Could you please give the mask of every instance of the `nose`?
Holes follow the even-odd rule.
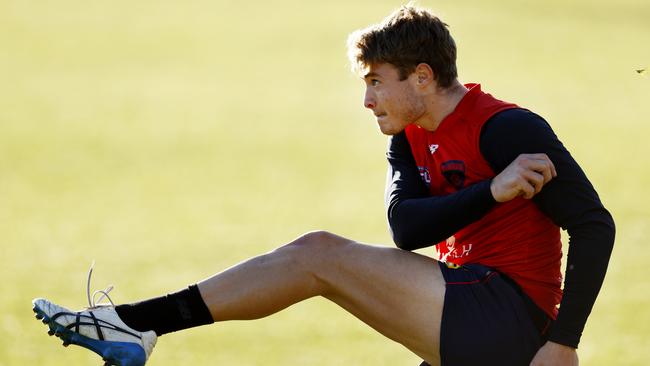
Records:
[[[364,107],[368,108],[369,109],[374,109],[376,106],[376,101],[374,96],[372,92],[369,88],[367,88],[364,97]]]

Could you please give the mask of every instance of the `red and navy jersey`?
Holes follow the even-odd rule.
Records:
[[[512,278],[533,301],[554,319],[562,295],[560,266],[562,254],[559,227],[530,200],[517,198],[508,202],[495,205],[484,216],[457,231],[447,239],[440,242],[435,247],[438,260],[455,264],[478,263],[494,268]],[[504,110],[518,108],[515,104],[503,102],[482,91],[478,84],[467,84],[469,90],[453,112],[443,120],[437,129],[431,132],[410,124],[405,131],[416,164],[422,177],[427,184],[431,196],[445,196],[473,185],[493,178],[496,174],[481,153],[479,142],[483,125],[494,115]]]
[[[569,242],[563,294],[557,316],[548,333],[548,340],[577,348],[586,322],[603,282],[614,243],[615,224],[586,175],[544,119],[535,113],[495,99],[480,91],[479,85],[467,85],[470,89],[453,113],[444,120],[435,132],[426,132],[412,125],[402,132],[390,137],[387,151],[388,169],[386,192],[387,217],[393,241],[402,250],[414,250],[436,245],[439,257],[454,263],[476,261],[481,264],[494,266],[516,280],[541,308],[552,316],[559,296],[559,268],[560,254],[558,226],[568,231]],[[495,202],[490,189],[491,178],[502,171],[521,154],[545,153],[555,165],[557,175],[530,201],[519,199],[503,204]]]

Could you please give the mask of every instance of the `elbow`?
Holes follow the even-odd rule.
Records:
[[[419,248],[415,244],[416,238],[413,233],[417,232],[411,228],[409,224],[409,221],[404,219],[404,218],[394,214],[394,210],[389,210],[388,218],[388,222],[391,235],[392,239],[395,244],[399,249],[408,250],[413,250]]]
[[[398,207],[398,201],[391,201],[387,206],[387,219],[390,233],[393,241],[398,248],[402,249],[407,250],[407,238],[405,237],[408,230],[404,230],[403,223],[398,214],[397,205]]]
[[[610,240],[610,253],[613,248],[615,240],[616,232],[616,228],[614,220],[610,213],[607,210],[607,216],[606,220],[608,228],[607,232],[608,232]]]
[[[591,242],[593,247],[592,251],[599,254],[602,259],[608,261],[613,250],[615,240],[616,230],[615,223],[610,213],[605,208],[601,207],[600,209],[592,211],[584,215],[578,223],[571,227],[567,227],[570,239],[570,243],[575,239],[579,242]]]
[[[423,215],[415,213],[406,206],[395,203],[388,206],[388,222],[391,235],[394,243],[400,249],[410,251],[423,248],[431,245],[437,242],[435,239],[438,235],[432,232],[432,226],[428,219],[423,219]]]
[[[603,239],[603,243],[607,242],[610,249],[611,250],[614,244],[616,231],[615,223],[613,218],[609,211],[603,207],[598,211],[595,214],[591,219],[594,226],[599,228],[599,234]]]
[[[398,248],[404,250],[412,250],[415,248],[410,244],[411,242],[405,231],[398,229],[394,228],[393,225],[390,225],[390,229],[393,241]]]

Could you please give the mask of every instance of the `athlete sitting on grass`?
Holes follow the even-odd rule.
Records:
[[[445,23],[427,11],[409,6],[400,8],[381,23],[351,34],[349,42],[350,59],[366,84],[364,106],[373,112],[383,133],[391,136],[387,154],[389,165],[386,200],[390,228],[397,248],[370,246],[326,232],[311,232],[269,253],[251,259],[178,292],[132,304],[95,306],[89,295],[90,308],[78,312],[68,310],[43,299],[33,300],[34,311],[65,344],[76,344],[95,351],[112,365],[143,365],[149,357],[158,336],[183,329],[226,320],[262,318],[308,298],[319,296],[329,299],[387,337],[403,345],[432,365],[578,365],[576,347],[605,275],[614,239],[614,222],[585,175],[543,119],[532,112],[485,94],[477,84],[462,84],[457,80],[455,44]],[[562,292],[560,227],[567,229],[571,237],[563,296]],[[433,258],[410,251],[434,245],[436,250]]]

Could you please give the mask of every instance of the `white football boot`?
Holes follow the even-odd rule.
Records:
[[[78,311],[71,311],[41,298],[33,300],[33,310],[36,314],[36,318],[49,326],[48,335],[55,335],[63,340],[63,345],[75,344],[88,349],[100,355],[107,365],[124,366],[143,366],[150,356],[157,341],[157,337],[154,331],[141,332],[133,329],[128,326],[120,319],[108,294],[112,288],[102,291],[96,291],[91,298],[90,293],[90,280],[92,273],[92,266],[88,275],[87,295],[90,308]],[[110,304],[96,304],[94,299],[96,294],[102,294],[100,300],[105,297],[109,298]]]

